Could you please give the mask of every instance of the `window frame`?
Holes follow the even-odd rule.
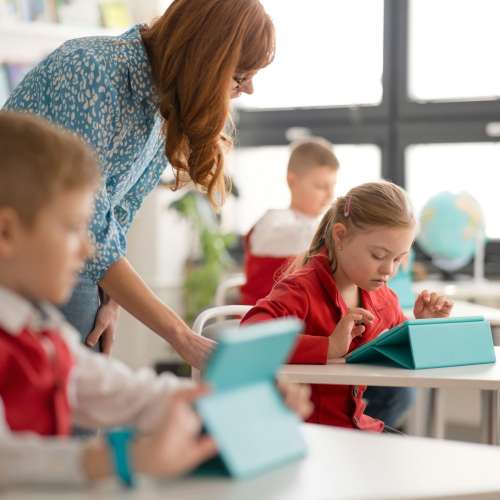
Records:
[[[383,55],[383,95],[381,104],[373,106],[336,106],[321,108],[272,109],[259,110],[251,109],[238,109],[234,115],[238,129],[237,146],[282,145],[288,144],[287,130],[292,127],[305,127],[314,135],[321,135],[336,144],[376,144],[381,148],[382,164],[382,177],[405,187],[405,150],[409,145],[426,143],[481,142],[500,142],[500,136],[487,135],[487,125],[492,122],[500,122],[500,99],[484,101],[415,102],[410,100],[407,95],[408,73],[409,0],[384,0]],[[496,250],[500,245],[489,245]]]

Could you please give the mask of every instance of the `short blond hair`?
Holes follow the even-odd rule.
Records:
[[[294,142],[291,146],[291,151],[288,163],[288,172],[292,172],[301,174],[312,168],[322,166],[330,167],[334,171],[338,170],[339,166],[338,160],[333,151],[333,147],[331,143],[325,139],[320,137],[312,137]]]
[[[33,224],[39,211],[50,203],[57,194],[65,191],[83,188],[96,189],[99,183],[100,175],[95,155],[85,143],[76,136],[53,125],[46,120],[31,114],[6,111],[0,111],[0,207],[11,207],[18,213],[23,223],[29,226]]]

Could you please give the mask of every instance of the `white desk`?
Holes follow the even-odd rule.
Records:
[[[110,482],[87,491],[49,490],[9,493],[9,500],[163,500],[336,500],[341,499],[360,500],[427,499],[431,498],[500,499],[500,448],[475,444],[441,441],[428,439],[374,434],[314,425],[304,425],[304,430],[309,449],[308,456],[303,460],[295,462],[248,480],[238,481],[220,478],[191,478],[159,483],[143,483],[136,491],[125,492]]]
[[[474,388],[482,391],[482,423],[483,441],[493,444],[497,442],[499,433],[498,428],[498,392],[500,388],[500,362],[495,364],[486,364],[434,369],[411,370],[400,368],[367,364],[298,365],[286,365],[280,372],[280,378],[298,383],[317,384],[364,385],[406,387],[440,388],[453,387]],[[500,347],[495,347],[496,356],[500,361]],[[440,429],[442,425],[439,419],[439,415],[433,417],[439,422],[435,424]],[[434,434],[439,436],[443,432],[438,430]],[[440,409],[436,405],[434,411],[438,413]]]

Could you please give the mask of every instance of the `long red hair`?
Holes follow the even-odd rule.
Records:
[[[230,115],[230,95],[234,75],[258,70],[273,61],[275,49],[275,36],[273,23],[258,0],[175,0],[161,17],[141,32],[150,60],[160,102],[160,111],[165,121],[163,132],[166,138],[166,155],[176,174],[175,190],[190,180],[207,193],[213,206],[222,206],[226,193],[226,181],[224,171],[224,155],[232,147],[232,138],[224,131]]]

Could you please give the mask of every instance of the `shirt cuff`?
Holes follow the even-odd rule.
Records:
[[[77,439],[51,438],[44,438],[28,433],[13,433],[0,439],[0,486],[7,487],[17,485],[41,484],[48,485],[52,484],[63,485],[83,486],[89,483],[83,472],[81,461],[82,457],[82,442]]]

